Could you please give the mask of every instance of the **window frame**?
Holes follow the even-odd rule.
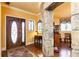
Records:
[[[72,31],[72,27],[71,29],[68,29],[68,27],[67,23],[71,24],[71,21],[68,19],[62,19],[60,23],[60,31],[63,32],[68,32]],[[61,26],[62,28],[61,24],[65,24],[64,27],[65,25],[65,30],[61,30]]]
[[[42,28],[44,26],[42,26],[42,22],[43,21],[39,20],[37,25],[38,29],[38,33],[42,33],[43,29]],[[41,29],[40,29],[39,25],[40,23],[41,24],[40,27],[41,25]]]
[[[28,20],[28,30],[29,32],[33,32],[35,30],[35,21],[33,19]],[[31,26],[31,27],[29,27],[31,24],[30,23],[32,21],[33,22],[33,27]],[[32,28],[31,27],[32,27]]]

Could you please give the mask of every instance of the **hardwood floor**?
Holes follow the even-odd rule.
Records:
[[[55,52],[54,50],[54,57],[70,57],[71,55],[71,48],[69,48],[69,43],[66,43],[62,42],[60,48],[59,47],[59,52]],[[41,49],[35,46],[34,45],[33,43],[32,45],[25,46],[28,48],[26,49],[28,49],[37,56],[40,57],[44,56],[43,55],[43,53]]]
[[[69,48],[69,44],[67,43],[62,42],[60,48],[59,47],[59,52],[54,52],[54,57],[70,57],[71,55],[71,49]],[[27,46],[25,47],[35,55],[38,57],[43,57],[43,55],[42,48],[37,47],[33,44]],[[2,54],[3,57],[7,57],[7,55],[6,51],[3,51]]]
[[[62,42],[59,50],[59,57],[71,57],[71,49],[69,43]]]
[[[7,57],[7,51],[2,51],[2,57]]]
[[[42,48],[37,47],[33,44],[26,46],[27,50],[28,49],[34,54],[38,57],[43,57],[43,55]]]

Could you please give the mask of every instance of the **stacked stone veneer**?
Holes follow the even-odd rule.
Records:
[[[72,46],[71,56],[74,57],[79,57],[79,13],[78,15],[79,11],[79,3],[73,2],[75,3],[71,3],[71,11],[73,16],[71,18],[72,30],[71,35],[72,33],[72,42],[71,46]]]
[[[53,39],[53,22],[52,15],[52,11],[50,11],[44,10],[43,15],[43,21],[42,19],[43,23],[43,44],[42,49],[43,47],[43,52],[44,56],[50,57],[48,56],[53,56],[53,52],[54,48],[53,43],[54,42]]]
[[[72,34],[71,32],[72,36],[72,56],[76,56],[79,57],[79,15],[75,16],[76,15],[72,16],[72,20],[71,18],[72,22],[71,20],[72,26]],[[78,16],[78,17],[77,18],[77,16]]]

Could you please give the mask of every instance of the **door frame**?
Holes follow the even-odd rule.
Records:
[[[8,47],[7,49],[7,31],[6,33],[7,29],[7,16],[12,17],[18,18],[25,19],[25,31],[26,29],[25,34],[25,43],[24,47],[27,43],[27,23],[26,18],[18,16],[8,15],[6,15],[5,18],[5,47],[3,49],[7,51]]]

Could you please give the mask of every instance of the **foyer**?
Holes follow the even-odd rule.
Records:
[[[78,49],[79,43],[79,36],[78,38],[79,30],[79,25],[78,27],[79,22],[78,18],[79,12],[79,3],[74,2],[7,2],[3,3],[4,2],[0,3],[0,13],[1,13],[0,17],[1,31],[0,29],[1,37],[1,45],[0,47],[1,57],[75,57],[73,56],[78,57],[79,55],[79,47]]]

